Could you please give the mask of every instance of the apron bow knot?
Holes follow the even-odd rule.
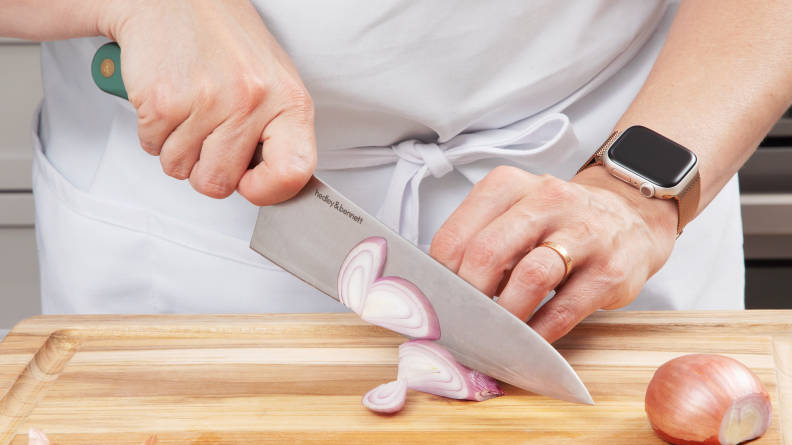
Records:
[[[568,158],[579,145],[568,118],[563,113],[553,113],[538,119],[528,118],[502,128],[460,134],[442,143],[424,143],[415,139],[404,141],[390,147],[363,147],[320,152],[317,170],[330,170],[366,167],[397,162],[382,206],[376,217],[416,245],[418,241],[418,188],[423,178],[432,175],[439,178],[457,168],[473,185],[484,178],[494,166],[492,163],[480,162],[491,158],[500,158],[530,171],[541,171],[558,165]]]
[[[425,144],[413,139],[402,142],[396,145],[392,146],[394,152],[399,158],[399,162],[404,161],[409,162],[416,165],[425,164],[431,174],[436,177],[439,178],[452,171],[454,166],[445,153],[437,144],[431,143]]]

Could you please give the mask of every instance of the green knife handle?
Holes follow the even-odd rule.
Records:
[[[128,101],[128,96],[122,79],[120,54],[121,50],[117,43],[111,42],[100,47],[94,55],[91,67],[91,71],[93,79],[96,84],[101,90],[124,99]]]

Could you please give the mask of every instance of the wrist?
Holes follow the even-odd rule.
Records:
[[[639,190],[610,174],[604,167],[596,166],[577,173],[570,181],[585,187],[599,190],[612,195],[623,202],[645,220],[655,233],[668,235],[675,239],[678,220],[678,212],[676,201],[672,199],[647,198],[641,195]]]
[[[118,42],[121,33],[120,24],[126,21],[121,19],[129,2],[128,0],[111,0],[107,1],[97,1],[95,10],[97,11],[96,23],[100,34],[114,41]]]

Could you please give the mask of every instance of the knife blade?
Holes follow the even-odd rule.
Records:
[[[575,403],[594,404],[586,388],[573,369],[555,349],[525,323],[385,225],[317,178],[313,177],[295,197],[281,203],[261,208],[250,244],[252,249],[307,283],[337,300],[337,274],[346,254],[363,239],[373,236],[385,237],[388,244],[387,259],[383,272],[383,276],[397,276],[412,282],[425,294],[439,319],[441,336],[436,342],[443,346],[462,364],[513,385],[539,394]],[[92,63],[92,76],[98,87],[109,94],[128,99],[121,74],[120,47],[114,42],[98,48]],[[251,162],[250,169],[262,160],[260,143]]]
[[[317,178],[313,177],[295,197],[281,203],[260,208],[250,245],[252,249],[307,283],[337,300],[337,280],[340,267],[349,251],[366,237],[379,236],[387,239],[387,258],[382,276],[398,276],[411,282],[423,292],[439,318],[441,337],[437,342],[446,348],[462,364],[513,385],[536,393],[570,402],[593,404],[591,396],[573,369],[555,349],[525,323],[375,218]]]

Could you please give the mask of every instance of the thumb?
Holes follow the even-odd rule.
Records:
[[[254,168],[244,173],[238,185],[238,192],[250,202],[258,206],[270,205],[289,199],[299,192],[311,177],[316,167],[317,157],[313,121],[313,112],[312,107],[306,112],[291,111],[278,114],[264,129],[261,140],[263,147],[262,151],[263,161]]]

